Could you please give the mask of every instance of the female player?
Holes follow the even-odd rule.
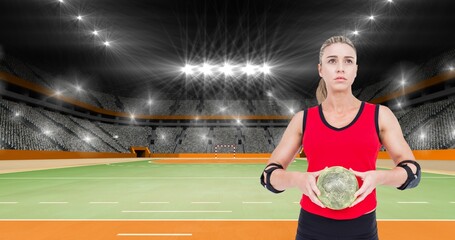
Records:
[[[261,183],[272,192],[278,193],[295,186],[302,191],[301,207],[296,240],[311,239],[378,239],[376,219],[376,186],[383,185],[393,186],[402,190],[416,186],[420,180],[420,169],[409,146],[404,138],[398,121],[390,109],[384,106],[376,105],[361,101],[352,94],[351,88],[358,70],[356,50],[352,42],[344,36],[334,36],[325,41],[320,50],[318,69],[321,78],[316,94],[319,104],[295,114],[287,127],[279,144],[273,152],[265,169],[261,176]],[[333,210],[325,207],[318,199],[320,192],[316,185],[317,178],[323,169],[332,166],[342,166],[350,170],[357,176],[360,188],[355,194],[356,199],[350,207],[340,210]],[[303,147],[308,161],[308,168],[306,172],[294,172],[286,170],[300,148]],[[376,160],[382,144],[397,166],[390,170],[376,170]]]

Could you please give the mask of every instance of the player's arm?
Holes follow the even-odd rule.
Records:
[[[294,159],[301,146],[302,136],[302,125],[304,112],[300,111],[294,115],[287,127],[278,145],[272,153],[266,167],[261,175],[261,182],[265,187],[273,192],[278,193],[283,191],[288,188],[297,187],[314,202],[322,207],[323,207],[322,203],[317,199],[316,194],[319,195],[320,193],[316,185],[316,178],[320,172],[309,173],[295,172],[285,170]]]
[[[401,128],[397,119],[391,110],[384,106],[380,106],[379,117],[380,136],[383,145],[394,162],[396,167],[388,171],[384,171],[380,177],[380,184],[399,187],[408,181],[409,174],[405,167],[400,166],[401,162],[410,160],[411,164],[405,164],[409,167],[413,174],[416,174],[418,165],[411,162],[416,160],[409,146],[403,136]]]
[[[420,180],[420,167],[416,161],[415,163],[415,158],[409,146],[403,136],[401,128],[398,121],[391,110],[384,106],[380,106],[379,113],[379,135],[383,145],[394,162],[396,167],[390,170],[380,170],[361,172],[353,171],[355,175],[363,179],[362,187],[353,195],[357,198],[353,203],[351,207],[362,201],[375,189],[377,185],[383,185],[394,186],[401,190],[417,186]],[[401,165],[406,162],[406,166]]]

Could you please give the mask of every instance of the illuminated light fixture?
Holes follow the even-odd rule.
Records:
[[[268,91],[267,94],[268,97],[273,97],[273,93],[270,91]]]
[[[401,85],[403,86],[407,83],[406,82],[403,78],[401,81]]]
[[[289,111],[292,115],[293,114],[295,113],[294,109],[290,108]]]
[[[224,107],[220,107],[220,111],[223,112],[227,109]]]
[[[367,19],[371,20],[375,20],[375,17],[372,15]]]
[[[423,133],[420,134],[420,139],[425,139],[426,135]]]
[[[99,35],[99,31],[98,30],[94,30],[92,33],[93,35],[98,36]]]
[[[113,137],[114,139],[118,139],[120,137],[118,135],[114,135]]]
[[[358,35],[360,33],[358,32],[360,31],[356,30],[352,32],[354,35]]]
[[[393,0],[388,0],[389,3],[393,3]]]
[[[243,72],[247,74],[248,75],[253,75],[255,72],[255,67],[252,65],[248,64],[243,68]]]
[[[21,115],[20,112],[16,112],[15,115],[15,117],[19,117]]]
[[[165,139],[165,135],[161,135],[161,139]]]
[[[75,87],[75,88],[77,92],[81,92],[82,91],[82,87],[78,85]]]
[[[449,69],[449,71],[453,71],[455,69],[451,66],[447,69]]]
[[[233,72],[233,66],[228,63],[226,63],[221,67],[219,68],[222,73],[224,73],[224,75],[231,75]]]
[[[108,47],[110,46],[110,42],[109,41],[105,41],[103,44]]]
[[[55,93],[55,95],[60,96],[62,93],[62,91],[58,90],[56,90]]]
[[[83,19],[84,18],[80,15],[78,15],[77,18],[77,20],[82,21]]]
[[[401,107],[401,102],[398,102],[397,105],[399,107]]]
[[[91,138],[87,136],[87,137],[84,138],[85,143],[86,142],[90,142],[91,140]]]
[[[49,130],[45,130],[42,132],[46,135],[50,135],[51,133],[51,131]]]
[[[241,124],[241,120],[239,119],[238,118],[236,122],[238,123],[236,124]]]
[[[201,68],[200,67],[200,72],[204,74],[205,75],[211,75],[212,73],[212,68],[214,68],[210,65],[206,63],[205,62]]]
[[[64,1],[62,0],[58,0],[59,3],[64,3]]]
[[[186,64],[185,67],[182,68],[182,72],[183,72],[188,75],[192,74],[193,73],[193,69],[194,67],[190,65]]]
[[[148,105],[152,105],[153,103],[153,102],[150,98],[147,102]]]
[[[265,74],[270,74],[270,66],[269,66],[266,64],[264,64],[261,68],[260,70]]]
[[[131,114],[130,117],[133,121],[135,119],[135,115],[133,114]]]

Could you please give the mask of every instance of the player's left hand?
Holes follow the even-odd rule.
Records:
[[[359,172],[352,170],[354,169],[348,169],[351,171],[358,177],[362,179],[363,180],[363,184],[362,185],[354,195],[356,199],[351,205],[350,207],[354,206],[365,199],[376,187],[378,184],[378,176],[377,171],[373,170],[364,172]]]

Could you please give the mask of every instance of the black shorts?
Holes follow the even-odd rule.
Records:
[[[377,230],[376,213],[375,211],[354,219],[348,220],[336,220],[313,214],[301,209],[298,225],[296,240],[377,240],[378,238]]]

